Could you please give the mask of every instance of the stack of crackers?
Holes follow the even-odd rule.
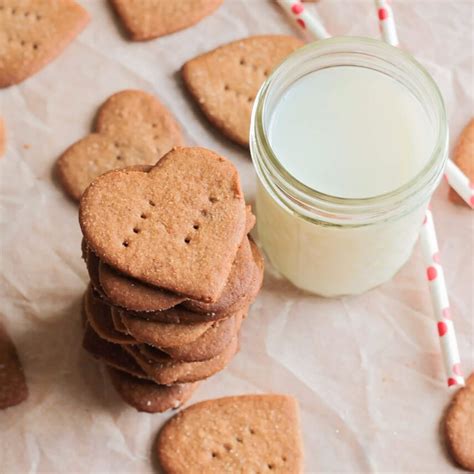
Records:
[[[86,350],[106,364],[115,387],[125,401],[140,411],[161,412],[180,405],[189,398],[200,380],[207,378],[224,368],[238,351],[240,327],[261,286],[263,277],[263,259],[257,247],[248,235],[255,222],[250,206],[246,207],[237,170],[229,161],[204,148],[175,148],[163,157],[154,167],[138,166],[112,171],[97,178],[85,191],[80,203],[80,222],[83,233],[83,254],[91,281],[84,298],[85,330],[83,344]]]

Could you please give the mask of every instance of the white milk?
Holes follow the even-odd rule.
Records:
[[[341,66],[310,73],[295,82],[283,95],[273,111],[268,129],[270,144],[279,161],[294,177],[312,189],[334,196],[346,198],[363,198],[375,196],[395,190],[413,178],[425,165],[433,149],[434,138],[427,115],[419,101],[405,87],[386,75],[372,70],[351,66]]]
[[[338,66],[311,72],[298,79],[286,89],[267,116],[266,133],[274,154],[283,167],[295,178],[312,189],[332,196],[351,199],[373,197],[394,191],[415,178],[429,160],[434,148],[435,132],[421,103],[406,87],[390,77],[372,69],[353,66]],[[323,221],[307,219],[283,206],[262,182],[260,174],[257,196],[257,212],[259,237],[265,251],[276,268],[298,287],[325,296],[361,293],[391,278],[408,259],[416,241],[432,188],[418,204],[394,218],[382,219],[369,225],[328,225]],[[254,147],[252,155],[259,154]]]

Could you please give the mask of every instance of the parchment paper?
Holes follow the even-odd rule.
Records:
[[[214,15],[185,31],[147,43],[133,43],[125,40],[106,0],[83,1],[93,19],[89,26],[57,60],[23,84],[0,91],[0,114],[6,118],[8,141],[7,154],[0,162],[1,316],[19,348],[30,390],[28,402],[0,413],[0,471],[5,473],[48,472],[152,472],[157,469],[150,450],[158,429],[170,415],[140,414],[120,401],[99,365],[80,348],[79,300],[88,280],[80,252],[80,235],[75,205],[66,199],[51,176],[52,164],[66,147],[89,132],[96,109],[110,94],[125,88],[140,88],[156,94],[170,107],[182,125],[189,143],[208,147],[230,158],[239,168],[248,201],[254,201],[255,176],[248,154],[213,131],[184,93],[178,71],[184,61],[221,44],[256,33],[297,33],[271,0],[228,0]],[[440,444],[439,423],[451,394],[447,389],[420,251],[416,249],[412,259],[392,281],[362,296],[328,300],[305,294],[285,282],[267,265],[264,287],[242,330],[242,350],[226,370],[203,383],[191,401],[228,395],[273,391],[296,395],[301,408],[307,472],[456,472]],[[396,1],[394,7],[402,46],[411,51],[431,71],[441,88],[447,104],[453,138],[473,114],[473,3],[469,1]],[[467,374],[473,370],[473,212],[447,201],[448,187],[443,181],[434,198],[434,209],[464,370]],[[322,1],[315,6],[332,34],[379,36],[372,1]]]

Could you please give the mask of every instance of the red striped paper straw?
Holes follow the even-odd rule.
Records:
[[[395,24],[394,17],[392,9],[387,0],[375,0],[375,5],[376,5],[380,28],[383,38],[386,42],[394,46],[398,46],[399,42]]]
[[[453,323],[451,315],[443,268],[440,261],[440,257],[432,213],[430,209],[427,209],[425,219],[420,234],[420,238],[422,245],[422,252],[426,269],[426,275],[429,285],[434,312],[437,322],[437,330],[439,335],[441,348],[447,379],[448,386],[463,385],[465,384],[461,368],[458,346]]]
[[[437,321],[437,327],[440,340],[440,345],[446,373],[448,386],[465,385],[461,369],[459,351],[453,323],[450,316],[450,307],[443,269],[440,263],[440,257],[436,232],[433,217],[431,210],[427,208],[425,219],[420,234],[420,241],[425,264],[433,308]],[[383,38],[388,43],[394,46],[399,46],[398,38],[392,9],[385,0],[375,0]],[[448,164],[448,169],[452,166]]]
[[[308,12],[303,4],[300,0],[276,0],[277,2],[287,14],[298,26],[302,30],[313,39],[318,40],[331,37],[320,20],[309,12]]]
[[[467,176],[457,167],[455,163],[448,159],[445,174],[447,180],[450,185],[469,206],[474,209],[474,187]],[[394,46],[399,46],[399,43],[393,11],[387,0],[374,0],[377,11],[381,33],[384,41]]]

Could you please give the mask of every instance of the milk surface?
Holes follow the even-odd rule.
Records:
[[[393,191],[409,181],[418,174],[430,158],[434,144],[434,131],[422,105],[406,87],[382,73],[369,69],[352,66],[339,66],[313,72],[299,79],[286,90],[277,103],[267,123],[267,132],[272,149],[284,168],[297,179],[314,190],[334,196],[346,198],[367,198]]]

